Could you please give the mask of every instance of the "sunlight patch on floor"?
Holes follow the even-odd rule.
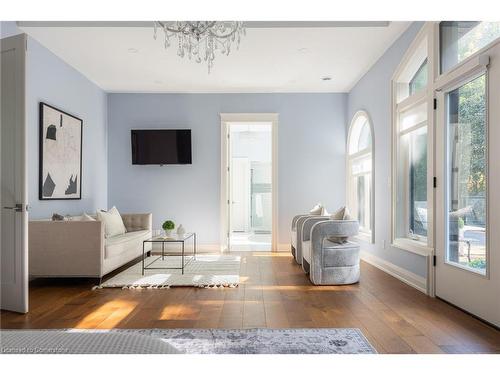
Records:
[[[101,328],[114,328],[124,319],[130,314],[131,314],[138,304],[138,302],[127,301],[119,299],[113,300],[104,304],[91,313],[87,315],[75,325],[75,328],[86,328],[98,326]]]

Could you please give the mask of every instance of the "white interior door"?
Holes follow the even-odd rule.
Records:
[[[1,271],[1,309],[25,313],[28,309],[28,263],[27,240],[27,225],[28,215],[26,210],[27,204],[26,170],[25,117],[25,66],[26,38],[24,34],[1,39],[1,124],[0,128],[1,148]]]
[[[250,225],[250,163],[248,158],[233,157],[230,169],[231,191],[231,232],[248,232]]]
[[[449,302],[495,325],[500,326],[500,164],[500,43],[497,43],[461,69],[454,77],[437,92],[438,105],[436,137],[437,141],[436,168],[438,175],[436,223],[436,296]],[[487,56],[490,62],[486,67]]]

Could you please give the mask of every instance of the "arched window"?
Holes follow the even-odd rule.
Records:
[[[347,148],[348,152],[347,159],[347,204],[351,215],[359,221],[361,234],[366,236],[373,243],[373,237],[372,235],[374,206],[373,197],[373,141],[372,128],[368,114],[364,111],[358,111],[354,116],[351,123],[349,131]]]

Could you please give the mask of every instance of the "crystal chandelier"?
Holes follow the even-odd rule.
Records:
[[[156,41],[158,29],[162,29],[164,34],[164,44],[165,48],[171,47],[171,39],[177,38],[177,52],[178,56],[183,57],[187,55],[190,60],[193,59],[199,64],[203,61],[207,62],[208,68],[208,74],[211,71],[217,50],[222,54],[229,55],[231,48],[231,44],[236,42],[236,47],[239,47],[241,36],[245,34],[245,29],[242,22],[236,21],[178,21],[174,22],[158,21],[154,21],[154,38]]]

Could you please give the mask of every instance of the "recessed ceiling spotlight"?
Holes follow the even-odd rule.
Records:
[[[308,52],[308,48],[305,47],[297,49],[298,52],[304,53]]]
[[[324,81],[328,81],[332,80],[332,78],[328,76],[327,76],[320,78]]]
[[[128,51],[130,53],[137,53],[138,51],[138,49],[134,48],[129,48]]]

